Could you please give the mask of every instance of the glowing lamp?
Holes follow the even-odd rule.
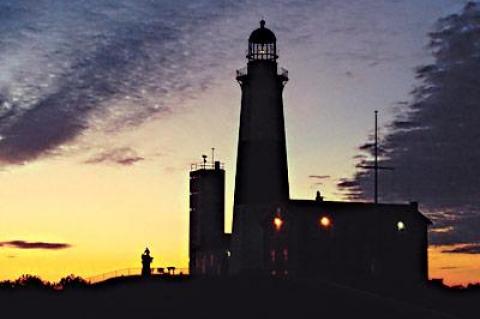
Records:
[[[327,216],[323,216],[320,220],[320,225],[325,228],[327,228],[331,226],[331,222],[330,218],[326,217]]]
[[[398,231],[402,231],[406,229],[406,226],[404,222],[402,221],[398,221],[397,224],[397,229]]]
[[[281,228],[284,222],[283,221],[280,217],[275,217],[273,221],[273,224],[276,230],[279,231]]]

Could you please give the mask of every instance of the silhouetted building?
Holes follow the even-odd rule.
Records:
[[[190,173],[190,215],[189,268],[190,274],[215,275],[219,275],[225,271],[226,263],[227,236],[224,232],[224,212],[225,172],[220,162],[207,163],[205,155],[204,160],[201,164],[194,164]]]
[[[146,248],[144,252],[141,256],[142,266],[142,276],[150,276],[151,274],[151,269],[150,265],[153,260],[153,257],[150,256],[150,252],[148,248]]]
[[[286,276],[297,278],[320,278],[337,281],[360,279],[368,281],[399,282],[406,284],[414,284],[427,281],[428,276],[427,249],[428,245],[427,228],[431,222],[419,212],[417,204],[378,204],[359,202],[338,202],[324,201],[319,192],[314,200],[290,200],[282,96],[283,89],[288,80],[287,70],[277,67],[277,53],[276,38],[273,32],[266,28],[263,19],[259,28],[253,31],[249,39],[246,69],[238,70],[236,78],[241,87],[242,93],[234,201],[233,229],[230,247],[231,255],[228,259],[228,273],[239,274]],[[202,230],[208,230],[213,242],[222,243],[223,221],[223,185],[217,188],[204,188],[198,195],[208,203],[221,199],[222,207],[210,208],[206,206],[195,216],[200,198],[191,196],[190,269],[199,269],[200,252],[210,251],[205,244],[202,249]],[[203,168],[190,173],[192,186],[194,178],[219,174]],[[190,193],[198,194],[199,186]],[[221,170],[222,181],[225,173]]]

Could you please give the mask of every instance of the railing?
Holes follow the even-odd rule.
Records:
[[[278,75],[279,75],[288,79],[288,70],[282,67],[280,67],[280,69],[278,73]]]
[[[239,77],[246,76],[248,74],[247,69],[247,67],[243,67],[243,68],[236,70],[236,74],[237,78]]]
[[[141,275],[142,268],[124,268],[126,269],[121,269],[113,271],[90,277],[86,278],[86,281],[92,284],[98,283],[110,279],[120,277],[137,276]],[[188,268],[164,267],[151,268],[151,275],[160,276],[171,276],[188,275],[189,271]]]
[[[280,54],[281,50],[277,47],[276,49],[275,47],[275,54],[276,58],[278,58]],[[248,58],[250,54],[249,49],[246,49],[245,52],[246,57]]]
[[[242,67],[244,68],[238,69],[236,71],[236,76],[237,78],[242,77],[248,75],[247,67]],[[280,67],[277,73],[278,75],[287,79],[288,79],[288,70],[282,67]]]
[[[191,171],[194,171],[200,169],[207,169],[212,170],[216,169],[216,165],[215,163],[207,162],[208,163],[201,162],[199,163],[192,163],[191,166]],[[224,163],[219,162],[217,165],[219,165],[218,167],[219,169],[223,169],[224,167]]]

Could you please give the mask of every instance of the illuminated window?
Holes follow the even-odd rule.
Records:
[[[325,216],[324,216],[320,218],[320,225],[325,228],[327,228],[331,226],[331,219],[329,217]]]
[[[274,226],[277,231],[279,231],[283,225],[284,222],[283,221],[280,217],[275,217],[273,221]]]
[[[284,261],[288,261],[288,250],[289,249],[285,248],[284,247],[283,252]]]
[[[406,226],[404,222],[402,221],[398,221],[397,224],[397,230],[400,231],[404,231],[406,228]]]

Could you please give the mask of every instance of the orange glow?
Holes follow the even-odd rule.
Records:
[[[31,242],[39,241],[69,243],[73,247],[62,250],[32,250],[4,247],[0,249],[0,280],[15,279],[24,274],[36,274],[47,280],[55,281],[72,273],[86,278],[121,269],[141,266],[140,255],[148,245],[154,258],[152,268],[174,265],[182,268],[188,266],[188,169],[197,156],[205,151],[204,144],[191,136],[197,133],[202,141],[209,141],[225,153],[218,155],[226,164],[226,203],[225,230],[231,232],[235,169],[234,155],[228,152],[237,142],[237,132],[230,127],[237,125],[238,99],[232,99],[232,94],[239,94],[236,87],[230,92],[231,82],[227,71],[226,81],[220,81],[222,91],[200,93],[198,99],[174,106],[190,112],[180,112],[174,117],[145,124],[141,129],[131,130],[126,134],[104,136],[91,133],[84,139],[134,145],[139,154],[151,155],[151,159],[128,167],[111,165],[85,165],[86,154],[41,159],[35,162],[3,170],[0,174],[2,183],[0,222],[1,241],[21,239]],[[302,178],[311,174],[311,168],[317,165],[343,176],[352,170],[348,143],[341,143],[334,139],[326,139],[321,143],[326,148],[340,148],[333,162],[328,162],[329,157],[303,156],[290,156],[292,184],[292,198],[310,198],[312,191]],[[430,278],[444,278],[448,285],[480,282],[480,255],[442,253],[442,249],[451,248],[434,246],[429,251]],[[336,192],[335,178],[330,178],[321,194],[330,200],[343,200]],[[293,108],[286,108],[287,117],[297,116]],[[206,130],[204,126],[218,124],[218,130]],[[230,119],[220,124],[212,115]],[[198,107],[197,103],[211,108],[208,112]],[[322,222],[318,218],[315,222],[320,228]],[[451,231],[445,228],[432,231]],[[158,149],[166,150],[160,156]]]
[[[323,216],[320,220],[320,222],[321,226],[326,228],[331,226],[331,222],[330,218],[329,218],[325,216]]]
[[[461,248],[466,245],[456,245],[430,246],[428,250],[429,256],[429,278],[442,278],[445,284],[450,286],[455,285],[466,285],[469,283],[480,283],[480,255],[475,254],[453,253],[446,253],[446,251],[456,248]]]
[[[275,217],[273,221],[273,223],[275,227],[275,228],[278,232],[281,228],[284,222],[283,221],[280,217]]]

